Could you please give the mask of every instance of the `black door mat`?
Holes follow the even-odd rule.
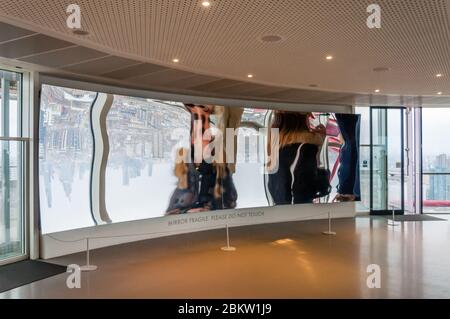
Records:
[[[67,268],[63,266],[37,261],[27,260],[0,267],[0,293],[47,278],[53,276],[66,272]]]
[[[445,219],[443,219],[428,215],[402,215],[398,216],[395,216],[395,221],[402,222],[412,222],[431,221],[448,221]],[[386,219],[392,220],[392,216],[385,216]]]

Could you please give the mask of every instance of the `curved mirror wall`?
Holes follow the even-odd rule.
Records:
[[[266,109],[193,104],[125,96],[42,85],[40,125],[40,159],[39,166],[42,232],[48,233],[98,225],[174,215],[219,210],[299,204],[310,204],[360,200],[359,173],[359,116],[350,114],[292,112]]]

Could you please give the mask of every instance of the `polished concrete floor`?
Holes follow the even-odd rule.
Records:
[[[99,271],[82,274],[81,289],[68,289],[66,285],[67,274],[63,274],[0,294],[0,298],[450,298],[450,229],[447,215],[441,215],[446,221],[406,222],[397,228],[388,227],[383,217],[362,217],[334,221],[335,238],[320,234],[327,226],[326,221],[313,221],[262,225],[236,228],[231,229],[232,243],[238,250],[234,252],[224,252],[219,249],[224,243],[224,232],[219,230],[155,239],[96,250],[92,252],[92,262],[99,266]],[[368,277],[367,268],[369,264],[378,264],[381,270],[381,289],[369,289],[366,282]],[[62,264],[84,264],[84,254],[76,254],[52,260],[52,262]]]

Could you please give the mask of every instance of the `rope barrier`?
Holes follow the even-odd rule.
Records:
[[[83,271],[96,271],[99,267],[90,264],[90,241],[93,239],[109,239],[116,238],[135,237],[139,237],[160,234],[180,233],[182,231],[186,230],[192,232],[203,230],[211,230],[222,229],[226,226],[226,240],[227,246],[220,248],[224,251],[229,252],[237,251],[235,247],[230,246],[229,224],[224,225],[192,228],[181,229],[169,231],[154,232],[135,234],[112,235],[110,236],[101,236],[87,237],[75,240],[64,240],[56,238],[52,235],[46,235],[56,241],[66,243],[73,243],[77,242],[86,241],[86,265],[79,267]],[[311,220],[312,217],[322,216],[326,214],[328,215],[328,231],[323,232],[323,234],[328,235],[336,235],[336,233],[331,231],[331,213],[328,211],[327,213],[317,214],[306,216],[300,219],[295,219],[278,220],[277,223],[300,221]]]

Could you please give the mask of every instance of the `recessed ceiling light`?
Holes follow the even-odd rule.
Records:
[[[203,7],[208,7],[212,4],[208,1],[203,1],[202,4]]]
[[[441,92],[436,93],[439,95],[440,95],[444,94]]]
[[[379,93],[382,91],[379,89],[375,89],[374,91],[375,93]]]
[[[85,30],[79,29],[74,29],[73,28],[72,33],[76,35],[83,36],[89,35],[89,32]]]
[[[248,74],[247,77],[249,78],[253,78],[254,77],[253,74]]]
[[[260,38],[261,41],[263,42],[272,43],[279,42],[283,40],[283,37],[278,35],[272,34],[268,34],[270,35],[265,35]]]
[[[435,77],[439,77],[437,78],[444,76],[440,73],[435,75],[437,76]]]
[[[326,60],[333,60],[334,57],[330,55],[328,55],[327,57],[326,55]]]
[[[172,61],[172,62],[177,63],[179,63],[180,60],[178,58],[174,58]]]
[[[382,67],[377,67],[373,68],[373,71],[376,72],[385,72],[390,71],[390,68],[386,67],[384,67],[380,66]]]

